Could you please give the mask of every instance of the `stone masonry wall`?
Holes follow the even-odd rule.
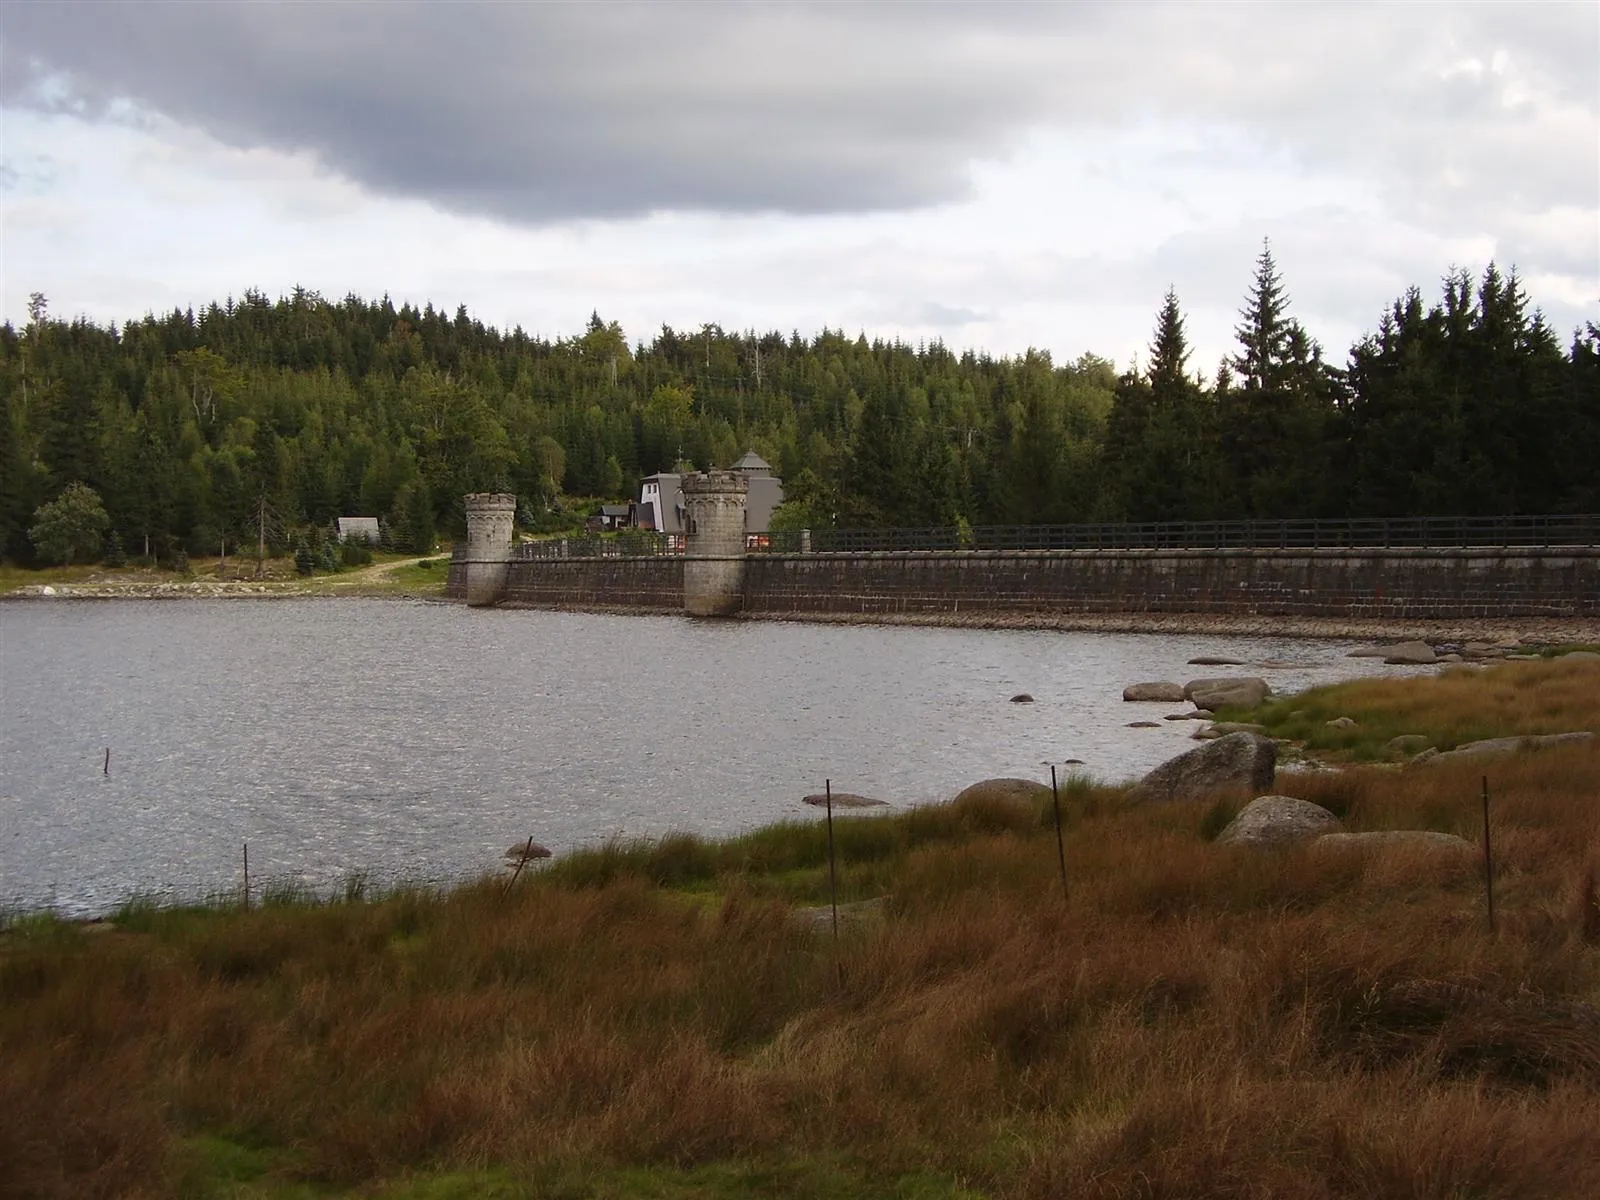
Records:
[[[747,569],[744,610],[750,615],[941,613],[1120,613],[1163,612],[1366,617],[1600,616],[1600,550],[1395,550],[1319,550],[1106,551],[831,554],[751,557]]]
[[[1600,550],[1230,550],[1200,551],[928,552],[749,556],[742,604],[745,615],[770,617],[857,614],[1195,613],[1392,618],[1600,617]],[[510,564],[506,602],[534,606],[683,611],[683,560],[677,557],[623,559],[518,560]],[[452,565],[449,596],[463,596],[460,566]]]

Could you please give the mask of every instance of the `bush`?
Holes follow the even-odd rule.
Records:
[[[75,558],[80,561],[93,560],[101,551],[103,534],[110,522],[99,495],[85,484],[73,482],[54,501],[37,507],[29,534],[39,556],[44,562],[71,565]]]
[[[303,537],[297,540],[294,556],[295,565],[297,573],[302,576],[310,576],[316,568],[316,557]]]
[[[122,542],[118,533],[113,529],[106,537],[102,558],[103,564],[110,568],[118,568],[126,566],[128,561]]]
[[[343,565],[347,567],[367,566],[373,562],[373,553],[368,543],[359,539],[351,539],[342,543],[340,554],[340,559]]]

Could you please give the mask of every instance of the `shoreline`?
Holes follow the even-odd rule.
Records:
[[[729,620],[1030,631],[1172,634],[1385,641],[1420,640],[1435,643],[1517,640],[1527,645],[1600,644],[1600,617],[1447,618],[1331,616],[1185,612],[879,613],[741,613]],[[32,584],[0,594],[0,602],[67,600],[324,599],[356,598],[461,603],[440,593],[404,592],[351,584],[309,587],[297,581],[193,580],[182,582],[74,582]],[[622,616],[679,616],[680,610],[626,605],[534,605],[513,602],[495,606],[511,610],[574,612]]]
[[[1517,640],[1526,645],[1600,644],[1600,617],[1468,618],[1382,618],[1175,612],[1082,613],[1035,613],[743,613],[724,619],[748,622],[773,622],[1066,632],[1143,633],[1384,641],[1421,640],[1435,643]],[[513,602],[495,606],[511,610],[576,612],[630,616],[677,616],[678,610],[619,605],[535,605]]]

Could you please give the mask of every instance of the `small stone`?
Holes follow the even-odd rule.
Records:
[[[1440,655],[1437,660],[1439,663],[1448,664],[1460,663],[1466,660],[1461,654],[1452,652]]]
[[[887,807],[886,801],[850,793],[832,793],[831,802],[833,808],[856,809],[874,807]],[[817,807],[826,807],[829,802],[828,794],[810,794],[801,799],[804,804]]]
[[[1188,660],[1188,665],[1219,666],[1234,666],[1245,665],[1244,660],[1221,656],[1198,656]]]
[[[1149,721],[1137,721],[1127,723],[1126,728],[1161,728],[1160,722]]]
[[[1352,729],[1356,728],[1358,723],[1353,719],[1346,716],[1341,716],[1330,720],[1325,723],[1328,728],[1343,730]]]
[[[1010,703],[1021,704],[1030,704],[1034,702],[1032,695],[1027,693],[1019,693],[1010,698]]]
[[[1400,643],[1382,648],[1385,665],[1429,665],[1437,662],[1437,655],[1434,649],[1429,643],[1418,640]]]
[[[533,841],[526,841],[512,845],[506,851],[504,857],[513,864],[552,857],[552,852],[546,847]]]

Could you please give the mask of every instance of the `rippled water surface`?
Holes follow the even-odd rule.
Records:
[[[601,839],[686,829],[718,836],[784,817],[811,817],[799,797],[832,786],[904,804],[947,797],[967,783],[997,774],[1049,778],[1042,762],[1076,758],[1101,778],[1127,779],[1192,746],[1190,721],[1139,731],[1124,726],[1187,706],[1122,703],[1126,682],[1246,672],[1184,665],[1200,653],[1294,665],[1251,669],[1283,692],[1383,667],[1345,656],[1352,643],[1290,639],[867,627],[481,610],[421,602],[303,599],[258,601],[31,601],[0,604],[0,902],[78,914],[102,911],[137,893],[190,898],[238,885],[242,844],[248,841],[252,873],[327,889],[360,872],[381,879],[450,880],[495,867],[507,846],[531,835],[557,852]],[[1037,699],[1031,706],[1007,702],[1023,690]]]

